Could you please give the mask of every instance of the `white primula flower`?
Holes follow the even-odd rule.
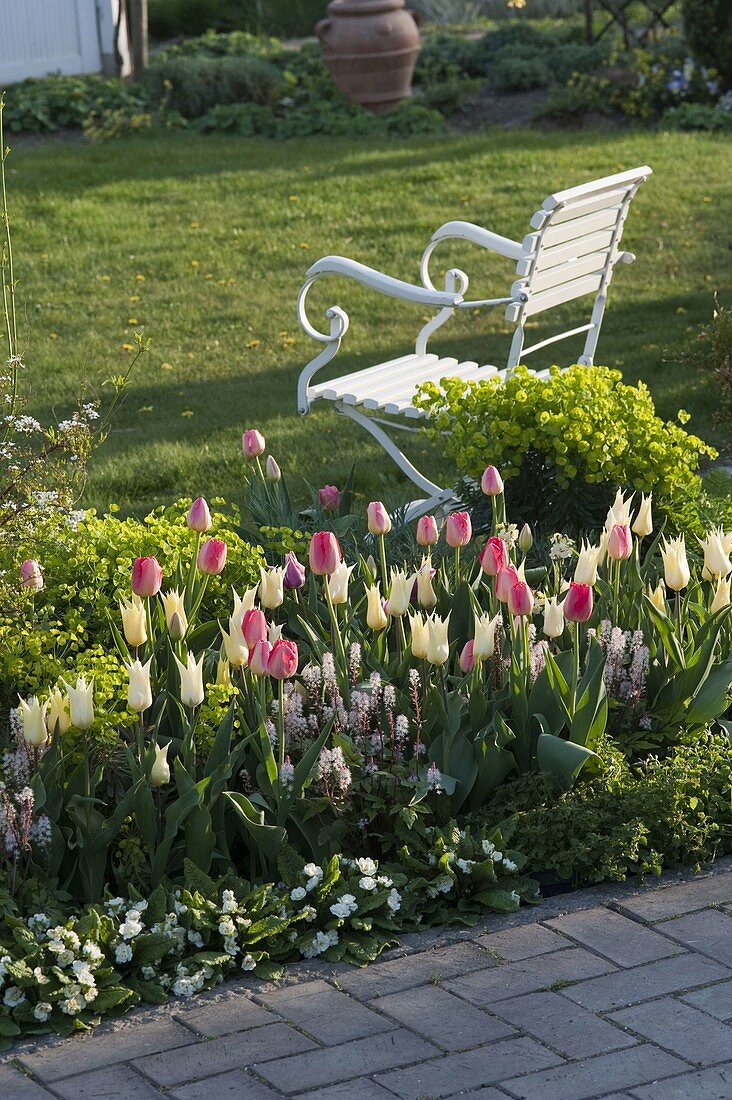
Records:
[[[306,922],[312,922],[316,919],[317,915],[317,910],[313,907],[308,905],[302,908],[301,912]]]
[[[366,891],[373,891],[377,889],[378,885],[376,878],[369,876],[365,876],[360,879],[358,884],[360,888]]]
[[[115,961],[121,964],[126,963],[131,961],[133,956],[133,951],[131,945],[128,943],[121,943],[115,949]]]
[[[73,962],[72,966],[77,982],[83,986],[93,986],[95,983],[95,978],[87,962],[79,960]]]
[[[53,1011],[52,1005],[47,1002],[38,1002],[34,1008],[33,1012],[34,1018],[40,1022],[46,1022]]]
[[[322,867],[313,863],[308,863],[303,867],[302,874],[309,879],[315,879],[317,883],[322,879],[324,873]]]
[[[360,870],[363,875],[368,876],[374,876],[377,870],[377,864],[371,858],[364,857],[356,859],[355,863],[356,867]]]
[[[122,911],[126,903],[124,898],[119,897],[108,900],[105,907],[110,914],[115,915]]]
[[[85,942],[83,949],[83,954],[91,964],[102,961],[104,954],[98,945],[92,942]]]
[[[126,940],[132,939],[139,935],[143,930],[143,926],[139,919],[130,916],[131,911],[126,915],[127,919],[119,926],[119,934]]]
[[[75,958],[74,953],[71,949],[65,948],[57,955],[58,966],[67,967],[71,965]]]
[[[387,898],[387,904],[390,910],[395,913],[401,908],[402,898],[400,894],[396,889],[392,889]]]
[[[492,842],[487,840],[483,840],[482,844],[482,848],[483,852],[486,856],[491,856],[495,850],[495,846]]]
[[[520,898],[519,894],[515,891],[511,891],[511,900],[517,905],[521,904],[520,903]]]
[[[300,901],[306,897],[306,891],[304,887],[299,886],[290,891],[290,900],[294,902]]]
[[[190,929],[187,934],[187,940],[199,948],[203,947],[204,943],[203,938],[200,932]]]
[[[222,896],[222,913],[230,913],[236,911],[238,907],[234,892],[231,890],[224,890]]]
[[[86,998],[79,993],[75,993],[60,1002],[61,1011],[69,1015],[76,1015],[83,1010],[86,1005]]]
[[[142,978],[149,981],[156,979],[156,972],[153,966],[146,965],[141,968]]]
[[[5,992],[3,1002],[7,1007],[13,1008],[25,1002],[26,997],[22,989],[16,986],[10,986]]]
[[[347,919],[352,913],[356,912],[358,908],[358,904],[354,895],[350,894],[343,894],[334,904],[330,906],[330,912],[339,919]]]
[[[36,966],[33,971],[34,976],[37,984],[38,985],[48,984],[50,979],[46,976],[40,966]]]
[[[503,858],[503,865],[504,869],[510,873],[516,872],[517,868],[517,864],[513,861],[508,858]]]
[[[495,849],[492,853],[492,858],[495,863],[501,862],[503,859],[503,853]]]
[[[256,961],[250,954],[246,954],[241,964],[241,969],[245,971],[253,971],[256,967]]]
[[[195,987],[191,979],[187,977],[180,977],[173,983],[172,990],[173,994],[180,997],[187,997],[192,995],[195,991]]]
[[[466,874],[471,874],[474,863],[474,861],[457,858],[456,865]]]
[[[224,949],[227,954],[234,956],[239,953],[239,947],[234,936],[224,938]]]

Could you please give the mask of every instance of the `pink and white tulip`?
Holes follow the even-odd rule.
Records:
[[[42,570],[39,562],[35,559],[27,559],[22,562],[19,570],[20,582],[22,587],[31,591],[39,591],[43,589],[44,585],[44,580]]]
[[[309,549],[309,561],[311,573],[321,576],[332,574],[342,559],[342,552],[338,539],[332,532],[324,531],[314,532],[311,539]]]
[[[338,488],[334,485],[325,485],[318,490],[318,499],[321,509],[326,512],[335,512],[339,509],[341,502],[341,494]]]
[[[447,544],[455,549],[464,547],[469,543],[472,537],[472,526],[469,514],[466,512],[453,512],[447,518],[445,531]]]
[[[430,515],[423,515],[417,523],[416,540],[419,545],[425,547],[431,546],[436,544],[439,538],[439,531],[435,517]]]
[[[298,649],[295,642],[281,637],[273,646],[267,664],[267,671],[269,675],[278,680],[290,679],[297,672],[298,660]]]
[[[147,598],[156,595],[160,590],[163,578],[163,571],[155,556],[137,557],[133,563],[131,582],[132,592],[136,595]]]
[[[392,527],[392,521],[384,505],[379,501],[369,503],[367,510],[367,519],[368,529],[371,534],[377,536],[383,536],[390,532]]]
[[[571,581],[562,606],[565,620],[569,622],[587,622],[591,616],[593,609],[593,590],[590,584]]]
[[[204,497],[199,496],[192,504],[187,516],[187,524],[190,529],[200,533],[206,533],[212,526],[212,519],[208,504]]]
[[[217,575],[221,573],[226,565],[227,555],[227,544],[222,540],[214,538],[204,542],[199,551],[197,562],[197,566],[200,571],[208,575]]]
[[[498,470],[494,465],[489,465],[484,471],[481,480],[481,488],[483,493],[488,496],[497,496],[503,493],[504,489],[504,483]]]
[[[242,451],[245,457],[249,459],[253,459],[258,457],[265,452],[266,442],[264,436],[256,429],[248,429],[244,431],[242,438]]]

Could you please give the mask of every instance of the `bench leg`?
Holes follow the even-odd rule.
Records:
[[[383,448],[399,468],[427,497],[411,502],[406,509],[405,519],[412,520],[438,507],[443,506],[456,499],[453,490],[449,488],[441,488],[418,471],[379,424],[353,407],[336,401],[335,406],[337,412],[352,419],[371,434]]]

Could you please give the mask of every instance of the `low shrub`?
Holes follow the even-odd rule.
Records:
[[[689,415],[679,412],[680,424],[662,421],[656,414],[652,398],[646,385],[626,386],[619,371],[577,365],[563,371],[553,367],[550,379],[543,380],[524,367],[519,367],[504,383],[497,379],[469,383],[445,378],[443,387],[431,382],[423,386],[417,403],[431,414],[431,430],[460,471],[476,479],[488,462],[501,468],[508,481],[507,495],[513,509],[553,529],[562,524],[575,530],[597,526],[605,511],[615,483],[654,494],[658,504],[672,516],[700,491],[701,483],[697,471],[701,459],[716,456],[714,449],[682,428]]]
[[[266,58],[246,54],[241,56],[229,55],[215,58],[196,56],[155,60],[146,71],[144,79],[145,87],[152,102],[165,104],[167,108],[178,112],[185,118],[198,118],[217,105],[245,102],[261,106],[274,104],[282,94],[283,86],[281,72]]]
[[[9,86],[5,91],[5,125],[11,132],[42,133],[54,132],[62,127],[81,128],[87,116],[105,111],[130,110],[145,111],[147,103],[143,90],[139,86],[118,80],[94,75],[68,76],[58,74],[40,78],[32,78]]]
[[[700,130],[708,132],[732,132],[732,111],[715,105],[696,103],[685,103],[666,111],[662,118],[662,126],[669,129],[685,131],[694,130]]]
[[[717,71],[726,90],[732,89],[732,8],[726,0],[682,0],[682,10],[685,35],[692,53],[699,62]]]
[[[699,332],[693,346],[684,353],[683,360],[693,369],[701,369],[712,373],[719,388],[719,407],[716,413],[716,418],[721,421],[732,421],[732,307],[721,305],[716,295],[711,319]]]

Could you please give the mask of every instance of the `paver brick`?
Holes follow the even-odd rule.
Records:
[[[476,941],[489,950],[494,950],[503,958],[509,961],[516,961],[572,946],[570,941],[538,923],[534,923],[478,937]]]
[[[667,994],[677,992],[729,977],[731,971],[697,954],[691,952],[682,955],[580,982],[563,990],[563,995],[593,1011],[604,1011],[627,1006]]]
[[[314,1049],[316,1044],[299,1032],[282,1023],[277,1023],[185,1047],[173,1054],[162,1053],[137,1060],[134,1064],[146,1075],[162,1085],[181,1084],[201,1078],[210,1077],[230,1069],[242,1068],[290,1054]]]
[[[461,1100],[506,1100],[506,1094],[490,1086],[467,1093],[463,1092],[458,1094],[453,1094],[454,1097],[460,1096]]]
[[[209,1038],[215,1038],[226,1034],[276,1022],[277,1018],[254,1002],[248,994],[237,991],[225,994],[213,1001],[198,1001],[194,999],[190,1002],[190,1006],[177,1012],[178,1019],[190,1028]]]
[[[398,1029],[386,1033],[338,1046],[328,1047],[291,1057],[279,1059],[257,1067],[257,1072],[283,1092],[289,1094],[350,1079],[393,1067],[428,1059],[438,1053],[435,1047],[406,1030]]]
[[[394,1100],[394,1095],[369,1078],[359,1078],[295,1096],[292,1100]],[[505,1097],[499,1099],[505,1100]]]
[[[606,1096],[606,1088],[629,1088],[635,1092],[635,1086],[683,1071],[686,1063],[650,1045],[642,1045],[521,1077],[502,1082],[502,1087],[513,1096],[528,1100],[583,1100]]]
[[[732,1020],[732,979],[730,979],[683,995],[682,999],[686,1002],[721,1020]]]
[[[581,948],[571,948],[565,951],[552,952],[535,958],[507,964],[494,969],[468,973],[445,983],[445,988],[458,994],[476,1005],[489,1006],[500,1000],[547,988],[558,982],[565,983],[608,973],[614,970],[613,965]]]
[[[673,998],[668,997],[613,1013],[610,1019],[673,1051],[690,1062],[699,1065],[708,1065],[732,1059],[732,1027],[712,1019],[697,1009]]]
[[[126,1061],[148,1054],[180,1047],[195,1042],[195,1036],[172,1019],[142,1019],[138,1017],[134,1022],[112,1028],[101,1028],[95,1032],[72,1038],[58,1044],[40,1047],[36,1052],[21,1054],[19,1060],[36,1076],[44,1081],[52,1082],[64,1077],[94,1070],[114,1062]]]
[[[7,1065],[0,1065],[0,1096],[15,1100],[51,1100],[52,1094],[40,1085],[14,1067]]]
[[[578,941],[590,949],[606,957],[619,966],[630,967],[673,955],[679,950],[675,945],[647,927],[604,907],[597,907],[550,920],[546,923],[552,928]]]
[[[515,1034],[515,1030],[504,1021],[496,1018],[438,987],[430,984],[381,998],[376,1002],[380,1011],[386,1013],[400,1023],[417,1032],[444,1049],[451,1050],[462,1050]]]
[[[419,1100],[424,1097],[436,1100],[467,1090],[494,1083],[524,1070],[528,1071],[556,1065],[562,1062],[558,1055],[530,1038],[518,1037],[471,1050],[448,1055],[439,1060],[428,1061],[411,1067],[378,1076],[376,1080],[405,1100]]]
[[[436,977],[442,979],[474,970],[496,966],[496,962],[489,954],[473,943],[462,943],[438,949],[422,952],[374,964],[364,969],[339,976],[340,987],[362,999],[370,999],[419,985]]]
[[[270,993],[262,995],[261,1000],[265,1006],[287,1019],[322,1043],[332,1045],[394,1029],[394,1022],[385,1019],[345,993],[335,989],[323,981],[312,981],[298,984]]]
[[[732,1093],[732,1062],[728,1064],[695,1072],[687,1073],[662,1082],[648,1085],[634,1090],[634,1096],[639,1100],[728,1100]]]
[[[721,904],[732,903],[732,872],[725,872],[673,886],[645,892],[621,902],[620,908],[650,922],[688,913],[702,909],[712,904]]]
[[[553,992],[538,992],[502,1001],[495,1006],[494,1010],[497,1014],[569,1058],[585,1058],[633,1045],[637,1042],[618,1028]]]
[[[709,909],[665,922],[657,927],[684,946],[711,957],[725,965],[732,967],[732,916],[712,909]]]
[[[244,1071],[237,1069],[196,1082],[180,1086],[164,1094],[168,1100],[218,1100],[280,1100],[280,1095]]]
[[[108,1067],[80,1075],[67,1078],[54,1084],[54,1088],[58,1095],[66,1100],[161,1100],[162,1094],[155,1086],[126,1065],[117,1064],[112,1067]],[[11,1092],[7,1100],[16,1100]]]

